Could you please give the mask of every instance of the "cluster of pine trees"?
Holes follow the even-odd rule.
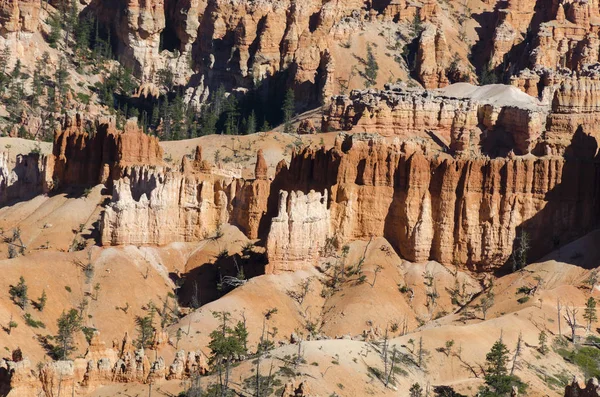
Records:
[[[20,137],[51,141],[57,121],[65,115],[72,104],[68,103],[69,94],[77,92],[69,84],[69,69],[74,68],[81,74],[89,73],[98,75],[102,78],[91,89],[96,92],[99,102],[115,115],[118,127],[122,127],[127,119],[135,118],[146,133],[160,136],[164,140],[188,139],[204,135],[217,134],[239,135],[271,130],[273,124],[283,123],[285,133],[293,132],[291,121],[295,110],[294,94],[292,90],[287,91],[283,100],[276,101],[269,95],[260,95],[257,90],[239,96],[228,94],[223,86],[213,91],[205,105],[200,109],[190,105],[184,98],[185,87],[177,86],[172,71],[165,69],[158,72],[156,79],[163,93],[160,97],[143,100],[134,96],[138,83],[132,70],[114,61],[109,32],[105,32],[93,15],[80,15],[76,0],[62,2],[56,11],[51,12],[47,22],[51,27],[46,39],[50,47],[62,50],[63,54],[55,70],[49,71],[50,55],[46,52],[36,61],[32,76],[26,73],[20,61],[9,71],[10,49],[5,49],[0,55],[0,97],[5,101],[8,114],[8,124],[3,133],[8,134],[17,130]],[[23,115],[31,115],[40,119],[39,127],[34,131],[23,126]],[[91,102],[91,96],[84,92],[76,93],[76,103],[87,105]],[[278,102],[282,106],[272,106]]]

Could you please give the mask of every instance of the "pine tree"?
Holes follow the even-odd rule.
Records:
[[[0,55],[0,95],[5,91],[7,84],[9,80],[9,76],[7,72],[8,63],[10,59],[11,52],[9,47],[7,46]]]
[[[256,131],[256,118],[254,110],[252,110],[246,122],[246,133],[247,135],[254,134]]]
[[[20,276],[19,283],[15,286],[11,286],[9,290],[9,294],[11,298],[21,309],[25,310],[28,305],[28,288],[25,281],[24,276]]]
[[[169,110],[171,123],[171,139],[176,140],[180,139],[185,138],[184,134],[185,108],[185,104],[182,97],[178,94],[172,103]]]
[[[593,297],[589,297],[588,301],[586,302],[586,306],[585,308],[583,317],[587,322],[587,329],[588,333],[591,329],[591,326],[593,322],[597,321],[597,317],[596,308],[597,303],[595,299]]]
[[[209,135],[216,134],[216,128],[218,120],[218,117],[212,107],[211,105],[208,110],[203,114],[201,121],[201,127],[202,135]]]
[[[227,135],[238,135],[238,116],[239,118],[238,104],[236,98],[232,95],[230,95],[225,103],[225,116],[224,133]]]
[[[224,105],[226,98],[224,85],[220,85],[217,90],[214,94],[212,99],[213,109],[214,112],[217,116],[219,119],[224,110]]]
[[[208,346],[211,351],[211,355],[209,363],[212,368],[216,369],[218,376],[218,389],[219,395],[224,396],[228,395],[230,370],[233,362],[246,352],[244,345],[244,338],[247,338],[247,331],[244,325],[239,323],[234,330],[229,326],[230,316],[230,312],[213,312],[213,316],[220,321],[221,324],[219,328],[213,331],[210,335],[211,339]]]
[[[415,383],[410,387],[409,392],[410,397],[422,397],[423,393],[422,388],[419,383]]]
[[[48,22],[50,26],[50,32],[47,37],[47,40],[51,48],[56,48],[61,36],[62,26],[60,18],[54,14],[51,14]]]
[[[62,56],[59,61],[58,67],[55,73],[55,82],[60,106],[61,113],[65,113],[66,109],[67,99],[67,93],[70,88],[67,81],[69,74],[67,70],[66,61]]]
[[[74,34],[75,48],[77,52],[81,55],[83,53],[87,53],[91,45],[91,37],[92,31],[94,27],[94,20],[89,16],[76,23]]]
[[[63,360],[67,359],[72,351],[75,350],[74,343],[74,334],[81,329],[82,320],[77,309],[70,309],[67,313],[63,312],[57,321],[58,333],[55,338],[58,344],[55,348],[55,355],[59,358]]]
[[[515,377],[509,375],[507,367],[510,352],[501,339],[495,342],[490,351],[486,356],[485,385],[480,390],[480,396],[502,396],[509,395],[512,390],[512,386],[519,380]]]
[[[33,93],[32,98],[30,103],[33,108],[35,108],[40,105],[39,99],[43,92],[44,82],[46,78],[45,73],[45,65],[47,65],[49,58],[49,54],[45,51],[41,58],[38,58],[36,61],[32,81],[32,87]]]
[[[365,83],[366,87],[370,87],[376,84],[378,73],[379,67],[374,55],[371,45],[367,43],[367,57],[365,66],[365,70],[364,74],[366,81]]]
[[[47,300],[47,296],[45,290],[43,290],[42,294],[39,299],[38,302],[38,309],[41,313],[43,311],[46,305]]]
[[[68,49],[69,47],[70,36],[74,35],[78,22],[78,13],[77,0],[71,0],[69,4],[68,13],[66,13],[65,24],[65,43]],[[63,5],[67,2],[63,0]]]
[[[155,310],[151,306],[150,311],[147,315],[143,317],[139,316],[136,317],[136,328],[138,335],[136,342],[138,348],[149,348],[152,344],[155,330],[154,323],[154,318]]]
[[[288,134],[293,132],[292,119],[294,115],[295,107],[295,103],[294,92],[292,89],[288,89],[285,96],[282,109],[283,115],[284,129],[284,133]]]
[[[270,124],[266,118],[265,118],[262,125],[260,129],[261,132],[268,132],[272,129]]]
[[[151,115],[150,124],[151,125],[154,130],[158,127],[160,120],[160,106],[158,105],[152,104],[152,111]]]

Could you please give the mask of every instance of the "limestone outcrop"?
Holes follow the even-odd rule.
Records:
[[[162,166],[129,166],[120,170],[121,177],[114,182],[112,202],[106,208],[101,221],[102,241],[103,245],[152,244],[161,245],[177,241],[196,241],[209,237],[215,233],[219,226],[228,223],[236,224],[251,238],[257,238],[261,221],[266,211],[270,190],[270,183],[266,175],[267,167],[261,152],[257,153],[256,179],[247,181],[241,178],[214,169],[212,165],[201,158],[201,149],[197,148],[195,161],[190,161],[184,158],[181,170]]]
[[[102,218],[102,242],[106,245],[115,244],[134,245],[155,244],[161,245],[176,241],[197,241],[205,238],[215,231],[218,225],[228,222],[227,213],[228,197],[220,179],[210,175],[188,175],[170,171],[162,167],[132,166],[123,170],[123,177],[114,183],[112,202],[106,209]]]
[[[0,204],[5,204],[15,200],[24,200],[29,199],[39,194],[47,192],[52,189],[52,166],[53,158],[42,155],[38,153],[32,153],[25,155],[17,155],[13,162],[12,156],[8,152],[4,152],[0,154]]]

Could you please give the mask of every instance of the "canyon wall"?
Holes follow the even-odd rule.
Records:
[[[505,154],[511,150],[518,154],[528,154],[534,147],[545,128],[548,109],[531,97],[522,94],[515,89],[504,86],[494,86],[476,87],[462,82],[444,90],[428,91],[409,89],[403,86],[387,85],[385,90],[355,90],[348,96],[336,96],[323,114],[322,127],[323,131],[376,132],[384,136],[395,136],[406,139],[415,137],[430,138],[433,133],[452,149],[463,151],[469,148],[478,149],[480,142],[484,150],[498,150],[499,135],[504,138]],[[473,142],[465,142],[464,137],[469,137],[474,134],[477,139]],[[495,139],[487,145],[482,135]],[[510,98],[503,101],[497,98]]]
[[[267,202],[270,192],[270,183],[266,177],[266,164],[261,152],[257,154],[256,179],[248,181],[222,173],[201,157],[201,149],[197,148],[195,160],[191,161],[184,157],[182,168],[140,165],[121,168],[120,177],[114,181],[112,199],[103,214],[101,222],[102,240],[103,245],[143,245],[147,244],[160,245],[180,241],[198,241],[215,235],[220,226],[227,223],[235,224],[252,239],[258,238],[260,224],[267,207]]]
[[[340,242],[383,236],[395,246],[403,257],[412,261],[435,260],[445,264],[456,263],[480,270],[495,268],[505,264],[513,250],[516,237],[524,231],[531,237],[531,258],[538,258],[561,244],[583,235],[598,224],[598,170],[595,163],[558,157],[501,159],[455,159],[449,156],[425,156],[419,151],[410,152],[409,145],[383,145],[376,142],[356,140],[342,148],[315,151],[307,149],[294,157],[285,176],[290,186],[306,191],[327,189],[330,193],[329,206],[332,230]]]
[[[131,120],[126,123],[123,131],[118,131],[112,122],[98,122],[92,129],[88,124],[87,129],[81,117],[78,115],[74,117],[65,117],[61,127],[56,130],[53,147],[53,178],[59,185],[70,186],[92,186],[98,184],[108,184],[121,176],[122,169],[134,164],[159,165],[163,163],[163,153],[157,138],[145,134],[137,125],[137,121]]]
[[[15,159],[8,152],[0,153],[0,206],[18,200],[24,200],[32,198],[37,195],[48,192],[53,188],[52,181],[52,170],[53,158],[42,155],[38,153],[32,153],[24,155],[17,155]]]

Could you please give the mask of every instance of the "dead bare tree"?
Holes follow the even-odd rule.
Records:
[[[575,337],[577,325],[577,321],[576,316],[579,310],[573,306],[567,305],[565,308],[565,315],[564,317],[567,323],[571,330],[571,338],[572,342],[575,342]]]
[[[510,376],[513,376],[514,372],[518,365],[517,361],[521,353],[522,338],[522,333],[520,332],[518,337],[517,344],[513,358],[512,363],[511,371],[510,372]]]
[[[558,326],[558,330],[559,336],[562,336],[561,327],[561,312],[562,308],[560,298],[557,298],[557,308]]]

